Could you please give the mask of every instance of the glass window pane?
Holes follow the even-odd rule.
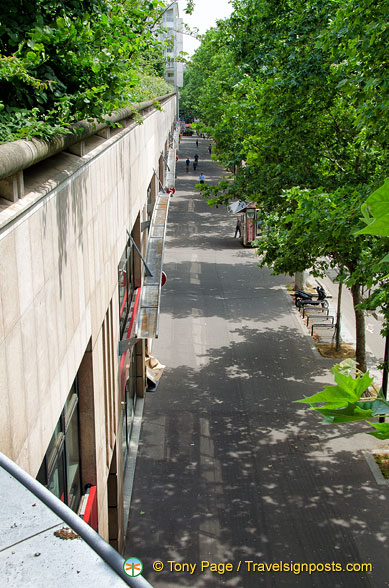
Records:
[[[67,503],[67,496],[65,482],[64,457],[63,449],[59,454],[56,462],[52,471],[53,472],[50,479],[48,483],[48,489],[63,502]]]
[[[52,461],[55,456],[55,454],[58,450],[58,440],[60,436],[62,439],[62,426],[61,419],[59,419],[51,439],[46,453],[48,465]]]
[[[131,358],[131,362],[129,376],[126,386],[127,392],[126,396],[127,398],[127,434],[129,439],[131,433],[135,414],[136,398],[137,400],[136,391],[136,352],[134,348]]]
[[[123,465],[123,469],[125,469],[127,456],[128,446],[127,423],[127,404],[125,400],[124,399],[124,403],[122,406],[122,445]]]
[[[46,458],[45,456],[42,463],[36,478],[38,482],[40,482],[42,485],[47,486],[47,471],[46,462]]]
[[[131,433],[133,423],[134,413],[134,407],[133,398],[131,395],[131,386],[127,396],[127,417],[126,415],[127,421],[127,442],[129,445],[129,440]],[[131,380],[131,376],[127,382],[127,385],[129,385]]]
[[[77,384],[77,380],[75,380],[70,390],[66,400],[65,403],[64,407],[63,412],[65,416],[65,429],[67,428],[67,424],[68,420],[70,420],[72,412],[74,409],[75,404],[77,404],[78,400]]]
[[[132,244],[126,246],[120,261],[118,269],[118,279],[119,301],[120,333],[121,338],[126,334],[125,331],[126,331],[134,288],[134,249]]]
[[[68,492],[68,504],[73,510],[77,510],[81,497],[80,461],[79,435],[78,412],[77,407],[73,413],[66,434],[66,439],[65,443],[66,447],[67,474]]]

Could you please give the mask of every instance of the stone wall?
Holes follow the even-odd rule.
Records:
[[[36,476],[70,389],[86,353],[92,373],[86,388],[91,396],[83,405],[94,408],[94,435],[89,435],[89,441],[94,447],[101,533],[107,537],[107,509],[106,482],[111,463],[114,441],[120,430],[120,407],[117,346],[119,334],[118,283],[118,265],[127,240],[127,231],[131,231],[136,221],[147,220],[147,189],[151,182],[157,182],[154,172],[158,167],[175,120],[176,100],[173,96],[164,103],[162,112],[153,108],[144,118],[142,125],[132,123],[128,128],[116,130],[108,140],[97,137],[89,142],[89,151],[82,157],[65,152],[45,160],[24,172],[25,197],[0,211],[0,370],[1,376],[0,449],[32,475]],[[112,402],[111,431],[107,429],[107,381]]]

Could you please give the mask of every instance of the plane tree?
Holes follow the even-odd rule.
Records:
[[[358,367],[362,372],[366,372],[365,331],[364,309],[360,306],[363,302],[361,291],[363,285],[371,284],[374,277],[383,276],[389,265],[378,268],[377,264],[384,254],[387,243],[383,240],[371,235],[354,234],[360,226],[359,211],[362,196],[359,190],[345,187],[329,192],[322,189],[303,189],[296,187],[284,191],[281,195],[281,202],[265,213],[267,228],[264,237],[256,241],[257,252],[261,257],[261,265],[267,265],[277,273],[294,273],[309,268],[318,276],[329,267],[342,268],[342,279],[350,288],[353,300],[356,329],[356,360]]]
[[[199,115],[216,143],[215,155],[223,165],[240,162],[232,181],[223,181],[217,186],[204,186],[201,191],[211,204],[226,203],[233,198],[254,200],[262,210],[269,229],[266,239],[256,244],[265,262],[277,272],[293,272],[313,267],[319,272],[325,262],[342,266],[352,292],[357,323],[357,360],[361,369],[365,369],[364,322],[361,307],[361,286],[374,280],[372,269],[382,246],[374,237],[351,236],[358,223],[357,211],[368,195],[382,183],[385,173],[387,138],[381,125],[388,113],[385,43],[387,36],[386,4],[382,1],[330,0],[308,1],[234,0],[234,14],[223,25],[224,37],[220,35],[216,55],[214,44],[202,47],[201,61],[213,60],[212,72],[205,70],[194,85],[201,98],[198,102]],[[229,78],[230,94],[220,94],[217,80],[222,76],[221,65],[224,53],[233,65]],[[198,63],[195,53],[192,69],[187,72],[189,81]],[[210,102],[217,116],[210,116]]]
[[[388,381],[389,365],[389,348],[388,344],[389,328],[389,275],[387,271],[389,260],[388,252],[384,258],[378,261],[375,277],[380,279],[380,287],[367,303],[372,308],[379,308],[384,315],[384,321],[382,333],[386,338],[384,361],[382,367],[383,371],[382,386],[377,394],[371,394],[366,397],[366,392],[373,383],[373,379],[368,372],[363,373],[353,360],[346,360],[337,365],[331,370],[334,376],[335,384],[312,396],[303,398],[297,401],[309,405],[311,409],[322,414],[325,423],[334,424],[346,423],[356,421],[366,421],[375,428],[369,434],[381,440],[389,440],[389,423],[384,421],[389,415]],[[362,206],[363,218],[366,226],[358,231],[357,235],[370,235],[380,238],[382,248],[387,252],[389,243],[389,179],[384,184],[371,194]]]

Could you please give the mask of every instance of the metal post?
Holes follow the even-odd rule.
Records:
[[[137,252],[141,259],[144,265],[145,269],[145,275],[150,277],[154,276],[153,275],[147,265],[140,251],[135,242],[135,241],[129,232],[128,230],[127,232],[128,236]]]
[[[387,390],[388,382],[388,378],[389,346],[389,334],[387,330],[385,341],[384,361],[383,364],[382,389],[382,394],[387,401],[388,399],[388,394]],[[383,417],[379,417],[379,422],[381,423],[385,422],[385,417],[381,416]]]
[[[385,345],[384,359],[383,368],[382,389],[382,392],[386,400],[388,400],[388,395],[387,391],[388,383],[388,376],[389,348],[389,333],[386,334]]]

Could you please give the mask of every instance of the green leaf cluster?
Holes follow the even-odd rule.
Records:
[[[368,373],[364,374],[357,370],[353,360],[346,360],[333,367],[331,371],[333,373],[336,384],[331,386],[326,386],[324,390],[311,396],[295,401],[299,403],[309,404],[311,409],[321,414],[324,418],[324,422],[332,424],[348,423],[354,421],[368,421],[376,430],[368,434],[381,439],[389,439],[389,423],[371,423],[369,419],[389,416],[389,403],[380,392],[378,396],[365,399],[361,397],[372,383],[373,379]]]
[[[49,3],[45,0],[3,0],[0,13],[0,118],[1,124],[0,141],[10,141],[21,137],[42,136],[46,137],[59,131],[65,132],[70,124],[82,119],[100,118],[116,109],[146,98],[171,91],[171,87],[160,80],[164,68],[163,43],[156,38],[167,3],[162,0],[125,0],[121,1],[99,0],[55,0]]]
[[[388,4],[382,0],[282,0],[233,0],[234,11],[230,18],[208,32],[186,73],[182,105],[204,124],[207,133],[214,138],[216,145],[214,152],[219,161],[234,173],[228,186],[204,187],[202,191],[212,204],[224,204],[235,198],[255,201],[266,222],[267,232],[256,244],[261,260],[278,273],[292,273],[313,268],[318,275],[330,265],[342,270],[343,278],[352,291],[356,317],[357,360],[362,370],[366,364],[361,290],[363,285],[374,288],[374,304],[389,299],[387,256],[382,259],[388,249],[386,238],[378,239],[388,218],[377,209],[381,205],[372,198],[363,210],[366,216],[371,206],[370,230],[361,230],[360,208],[368,196],[380,187],[386,177],[387,153],[387,135],[384,125],[389,111],[387,65],[388,27]],[[377,290],[386,292],[384,296],[377,296]]]
[[[367,234],[388,237],[389,235],[389,179],[386,179],[385,183],[372,193],[364,203],[361,208],[363,219],[367,226],[360,230],[359,230],[357,234]]]

